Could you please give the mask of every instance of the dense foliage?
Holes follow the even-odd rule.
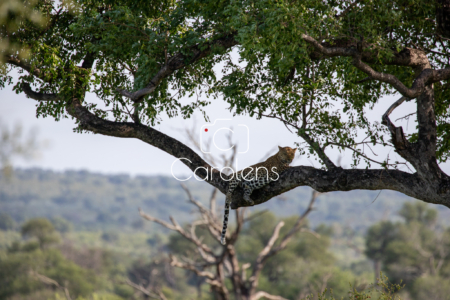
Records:
[[[412,299],[445,299],[449,297],[448,284],[438,284],[450,280],[450,256],[448,250],[450,246],[450,228],[442,227],[436,222],[437,212],[421,203],[405,203],[399,213],[404,222],[395,222],[383,221],[371,227],[368,231],[366,238],[366,253],[369,258],[375,261],[380,261],[383,269],[390,279],[398,283],[403,282],[411,293]]]
[[[365,235],[350,236],[336,231],[339,227],[323,225],[316,226],[314,235],[307,230],[313,229],[307,224],[303,224],[304,232],[298,233],[286,249],[270,259],[262,271],[259,288],[275,295],[279,295],[289,299],[305,299],[311,295],[313,299],[324,292],[323,299],[367,299],[361,296],[377,299],[393,299],[394,295],[403,299],[447,299],[449,294],[447,282],[450,278],[450,228],[441,226],[437,219],[437,212],[419,203],[407,203],[400,209],[401,222],[389,222],[390,234],[396,237],[380,244],[376,233],[386,227],[386,220],[373,225]],[[126,280],[151,290],[160,291],[169,299],[182,299],[186,293],[196,294],[202,299],[211,299],[207,283],[192,272],[179,269],[170,266],[167,254],[190,257],[193,261],[197,260],[195,249],[181,236],[174,234],[150,238],[145,248],[135,248],[128,252],[129,236],[140,234],[116,230],[116,239],[97,244],[98,233],[78,231],[70,234],[61,233],[61,241],[43,248],[39,246],[39,239],[50,240],[55,233],[52,223],[45,219],[31,219],[21,225],[22,239],[17,231],[0,231],[0,281],[8,283],[0,286],[0,297],[7,299],[64,299],[64,288],[68,289],[72,299],[101,299],[106,300],[141,299],[145,296],[126,284]],[[271,229],[280,220],[271,213],[264,213],[253,219],[244,229],[236,246],[242,264],[251,263],[273,233]],[[381,274],[375,274],[380,280],[375,290],[370,284],[375,279],[371,262],[372,259],[382,261],[382,270],[397,287],[390,286]],[[283,218],[286,232],[295,221],[296,217]],[[212,242],[205,230],[200,228],[198,234],[205,237],[208,244]],[[365,251],[367,258],[358,254],[364,247],[360,242],[364,236],[366,243]],[[31,237],[27,230],[32,225],[39,234]],[[345,250],[350,244],[359,249],[356,253]],[[42,280],[43,276],[58,283],[59,287]],[[417,222],[423,218],[427,219],[428,223]],[[396,288],[406,286],[399,293]],[[136,237],[142,241],[143,236]],[[62,223],[61,219],[54,224]],[[353,287],[349,292],[349,284]]]
[[[30,65],[43,70],[39,76],[24,75],[20,81],[34,83],[40,92],[71,96],[80,88],[95,93],[105,105],[85,104],[97,115],[118,121],[130,119],[131,108],[137,109],[143,123],[154,124],[162,112],[189,117],[194,109],[205,107],[210,101],[200,98],[184,106],[178,100],[185,95],[223,93],[232,110],[253,116],[272,115],[281,117],[287,124],[297,124],[299,136],[306,134],[322,148],[337,146],[353,148],[361,137],[357,138],[357,129],[364,130],[370,143],[387,145],[386,130],[377,123],[370,123],[365,114],[383,95],[396,94],[396,90],[388,84],[368,80],[360,83],[367,76],[351,65],[351,58],[343,56],[321,61],[311,54],[311,46],[303,40],[303,33],[317,37],[317,41],[340,44],[337,36],[361,43],[368,54],[375,55],[381,63],[373,66],[377,71],[395,75],[407,85],[416,78],[411,68],[404,68],[388,63],[389,59],[405,47],[417,47],[425,51],[433,68],[444,68],[447,64],[446,43],[437,33],[435,18],[437,4],[432,1],[381,1],[359,5],[334,0],[326,5],[316,1],[303,1],[301,5],[287,1],[226,1],[219,4],[214,1],[108,1],[80,0],[58,3],[51,1],[36,1],[36,8],[48,22],[43,30],[31,22],[18,23],[15,28],[24,28],[14,33],[8,31],[10,40],[28,47],[33,56],[28,59]],[[200,49],[210,47],[210,41],[231,34],[236,35],[240,62],[234,60],[228,49],[213,48],[209,58],[198,62],[194,66],[180,69],[161,81],[153,94],[146,95],[137,103],[119,93],[117,89],[136,91],[145,87],[167,61],[178,53],[195,47]],[[447,161],[450,145],[445,128],[449,127],[448,92],[446,85],[436,83],[436,107],[438,138],[437,157],[439,161]],[[38,115],[50,115],[58,119],[67,116],[64,102],[49,102],[39,103]],[[87,71],[76,67],[86,59],[86,52],[95,54],[96,62],[86,77]],[[224,77],[215,74],[212,67],[220,61],[224,66]],[[361,150],[354,152],[356,158],[363,158]],[[417,139],[417,134],[409,136],[410,141]],[[184,60],[191,60],[187,52]],[[15,88],[20,92],[21,88],[18,83]]]

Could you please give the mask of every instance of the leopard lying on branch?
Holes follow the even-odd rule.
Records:
[[[229,211],[231,202],[231,196],[233,192],[238,185],[242,186],[244,190],[244,199],[251,204],[254,202],[249,198],[253,190],[261,188],[273,181],[278,180],[280,173],[289,168],[289,165],[292,161],[294,159],[296,148],[284,147],[279,147],[279,152],[270,157],[265,161],[248,167],[242,170],[232,174],[232,178],[229,184],[226,196],[225,204],[223,228],[221,235],[221,243],[225,246],[225,237],[228,224]]]

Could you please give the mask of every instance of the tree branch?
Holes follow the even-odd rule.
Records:
[[[441,204],[450,207],[450,201],[445,194],[429,193],[426,187],[428,185],[416,174],[411,174],[397,170],[375,169],[338,169],[327,171],[317,169],[307,166],[297,166],[290,168],[281,174],[279,180],[253,192],[251,198],[255,201],[255,205],[265,202],[271,198],[276,196],[298,186],[303,186],[307,185],[320,192],[343,191],[348,191],[357,189],[374,190],[386,189],[399,191],[409,196],[429,202],[434,203],[437,201]],[[231,204],[233,209],[249,205],[239,198]]]
[[[336,168],[338,168],[329,158],[326,154],[323,147],[322,149],[319,144],[312,139],[306,132],[300,132],[299,134],[310,146],[314,150],[325,165],[326,166],[328,170]]]
[[[337,168],[326,171],[306,166],[292,167],[280,174],[279,180],[272,182],[266,186],[253,192],[250,198],[257,204],[265,202],[273,197],[299,186],[309,186],[320,192],[341,191],[348,191],[357,189],[374,190],[388,189],[398,191],[412,197],[432,203],[438,203],[450,207],[450,189],[443,189],[441,193],[431,192],[427,187],[428,183],[422,180],[420,176],[396,170],[376,169],[351,169],[345,170]],[[191,149],[182,143],[148,126],[126,122],[114,122],[102,119],[94,115],[81,105],[77,104],[73,113],[80,121],[80,127],[93,132],[111,136],[127,138],[137,138],[166,152],[177,158],[182,158],[180,161],[190,168],[200,178],[205,178],[205,181],[219,189],[222,193],[226,193],[228,186],[227,175],[221,174],[218,170],[213,168]],[[244,207],[250,205],[243,198],[243,189],[239,186],[233,194],[231,208]]]
[[[95,61],[95,53],[91,52],[88,52],[85,57],[81,66],[81,68],[86,69],[91,69]],[[95,41],[95,39],[91,40],[94,41]]]
[[[324,148],[321,148],[319,144],[314,141],[306,132],[302,131],[300,131],[301,130],[305,129],[291,123],[287,121],[281,117],[271,114],[271,115],[264,114],[260,114],[265,117],[277,119],[283,122],[286,126],[287,128],[287,125],[291,126],[298,130],[299,130],[299,136],[300,135],[310,147],[314,150],[325,165],[326,166],[328,170],[336,168],[338,168],[329,158],[324,151]],[[303,116],[303,121],[305,125],[306,120],[306,116]]]
[[[244,217],[243,219],[245,207],[244,209],[243,207],[240,212],[239,208],[235,210],[236,222],[236,229],[232,232],[231,236],[228,240],[228,242],[230,245],[234,245],[236,242],[239,236],[239,234],[241,230],[244,223]]]
[[[301,226],[306,218],[313,209],[313,204],[314,206],[315,201],[320,194],[320,193],[314,190],[313,190],[309,204],[307,208],[303,213],[297,220],[295,224],[291,229],[283,238],[279,246],[272,250],[271,249],[271,253],[268,253],[267,256],[268,257],[277,253],[285,248],[295,233],[297,233],[301,228]]]
[[[276,226],[274,229],[273,233],[266,245],[263,249],[259,254],[257,260],[256,258],[257,263],[259,263],[266,259],[265,258],[270,252],[275,243],[279,236],[279,232],[284,225],[285,225],[284,221],[280,221]]]
[[[368,53],[360,54],[354,45],[351,47],[326,47],[307,34],[302,34],[303,40],[310,44],[320,53],[328,57],[335,57],[340,56],[349,57],[353,57],[353,65],[365,73],[371,78],[383,82],[388,83],[404,96],[411,99],[417,98],[424,90],[426,85],[443,80],[450,79],[450,68],[435,70],[430,69],[430,66],[425,54],[419,50],[406,48],[402,51],[398,53],[389,61],[385,64],[404,65],[415,67],[420,67],[423,69],[413,82],[411,88],[406,87],[395,75],[378,72],[373,69],[367,64],[362,61],[364,60],[369,61],[373,59]],[[424,64],[427,67],[423,68]]]
[[[127,279],[123,282],[141,292],[145,295],[151,298],[162,300],[167,300],[167,299],[163,293],[161,291],[155,292],[150,291],[141,286],[134,283]]]
[[[211,236],[217,240],[219,240],[220,236],[220,230],[222,229],[219,222],[217,220],[210,209],[209,212],[200,202],[196,201],[190,192],[190,190],[184,184],[180,184],[186,193],[188,197],[190,202],[196,206],[199,210],[204,220],[204,224],[206,224],[211,235]],[[214,188],[214,191],[211,196],[211,197],[210,201],[211,203],[216,196],[217,190],[218,189]]]
[[[171,57],[167,62],[150,81],[147,86],[137,91],[133,92],[125,91],[127,90],[116,89],[119,93],[135,102],[141,102],[144,96],[152,93],[158,86],[164,78],[166,78],[172,74],[177,70],[189,65],[197,62],[201,59],[210,54],[213,48],[220,47],[228,49],[238,44],[235,38],[236,33],[230,33],[230,34],[217,38],[211,42],[201,45],[197,45],[190,48],[190,52],[189,56],[184,53],[179,53]]]
[[[287,300],[286,298],[279,296],[268,294],[267,292],[261,291],[259,291],[253,295],[254,296],[249,299],[252,300],[257,300],[263,297],[268,299],[271,300]]]
[[[277,224],[274,230],[272,235],[263,250],[259,253],[253,268],[252,275],[249,279],[250,285],[250,289],[254,292],[258,284],[258,280],[263,267],[267,259],[277,254],[277,253],[285,248],[295,233],[299,231],[303,222],[307,216],[313,209],[313,205],[316,199],[319,194],[317,191],[313,191],[311,199],[307,209],[304,212],[298,219],[294,225],[290,230],[283,238],[280,244],[275,248],[273,248],[279,236],[280,229],[286,224],[282,221]]]
[[[33,91],[31,88],[30,84],[28,83],[23,82],[21,85],[21,87],[22,89],[29,98],[39,101],[59,101],[62,99],[56,94],[38,93]]]
[[[427,202],[440,204],[450,207],[450,182],[445,175],[441,175],[443,179],[441,186],[431,189],[426,187],[429,182],[423,181],[425,177],[394,170],[360,170],[356,169],[350,170],[344,170],[337,168],[326,171],[304,166],[290,168],[281,174],[279,180],[253,192],[251,198],[256,205],[267,201],[273,197],[299,186],[307,185],[320,192],[339,191],[347,191],[357,189],[375,190],[386,189],[394,190]],[[90,112],[87,108],[82,105],[80,100],[76,98],[67,103],[67,112],[79,121],[79,128],[103,135],[125,138],[136,138],[160,149],[180,160],[200,178],[217,188],[225,194],[228,188],[228,176],[213,168],[191,149],[182,143],[162,133],[155,129],[145,125],[127,122],[115,122],[103,119]],[[312,38],[311,43],[317,43],[317,47],[330,55],[346,55],[350,56],[354,54],[354,49],[338,47],[328,49],[319,44]],[[248,202],[243,199],[243,189],[238,186],[237,191],[233,193],[231,206],[233,209],[248,206]],[[14,61],[19,65],[31,71],[31,67],[27,66],[20,61]],[[37,76],[42,76],[42,71],[33,68],[33,74]],[[231,37],[228,41],[232,44],[236,43]],[[428,70],[423,72],[441,72]]]
[[[383,115],[382,118],[382,124],[387,126],[390,132],[391,132],[392,138],[393,143],[396,149],[401,150],[405,149],[409,146],[409,142],[406,139],[404,135],[402,127],[396,127],[390,120],[389,116],[396,108],[402,104],[405,100],[408,101],[409,99],[405,97],[401,97],[400,99],[393,103]]]
[[[171,255],[170,254],[171,264],[171,265],[177,267],[192,271],[197,275],[201,277],[204,277],[213,281],[217,280],[216,279],[216,276],[212,273],[207,271],[203,271],[198,269],[193,265],[189,263],[185,263],[178,261],[178,260],[175,256]],[[217,284],[216,286],[221,286],[221,284]]]
[[[361,60],[361,55],[355,55],[353,60],[353,64],[360,70],[367,74],[371,78],[389,84],[393,87],[405,97],[412,99],[417,98],[423,92],[426,85],[431,83],[450,78],[450,69],[432,70],[428,68],[424,69],[416,78],[413,83],[411,88],[406,87],[397,77],[393,75],[375,71],[375,70]]]
[[[351,150],[352,151],[357,155],[367,160],[380,165],[389,166],[395,166],[401,164],[406,164],[404,163],[398,163],[390,164],[388,163],[375,160],[360,152],[359,150],[352,147],[344,144],[331,142],[327,142],[326,146],[331,145],[333,145]]]
[[[265,262],[267,257],[279,236],[280,229],[286,224],[282,221],[280,221],[276,226],[269,240],[266,245],[263,249],[258,255],[253,268],[252,275],[249,279],[250,285],[250,290],[254,292],[257,286],[260,274]]]
[[[192,242],[198,247],[199,247],[204,251],[208,253],[212,254],[213,252],[209,247],[197,239],[195,235],[194,236],[188,233],[171,217],[170,218],[173,224],[173,225],[159,219],[153,217],[145,213],[139,208],[139,214],[144,218],[148,220],[159,224],[171,230],[176,231],[182,235],[184,237]]]
[[[337,168],[326,171],[306,166],[292,167],[280,174],[279,180],[275,181],[260,189],[253,191],[251,198],[256,205],[267,201],[273,197],[299,186],[309,186],[320,192],[341,191],[348,191],[357,189],[374,190],[388,189],[398,191],[407,195],[427,202],[440,204],[450,207],[450,188],[439,191],[430,191],[427,187],[428,183],[422,180],[420,176],[396,170],[376,169],[351,169],[345,170]],[[137,138],[164,151],[178,159],[194,172],[200,178],[205,178],[205,181],[217,188],[225,194],[228,188],[227,175],[221,174],[218,170],[213,168],[191,149],[182,143],[150,127],[139,124],[124,122],[114,122],[102,119],[94,115],[85,108],[79,104],[75,104],[73,113],[80,122],[80,128],[105,135],[127,138]],[[250,205],[243,198],[243,189],[239,186],[233,194],[231,208],[244,207]]]
[[[43,80],[47,79],[46,78],[46,75],[43,70],[40,69],[31,65],[24,60],[13,56],[10,56],[6,58],[6,63],[8,63],[17,67],[19,67],[27,71],[31,74]]]
[[[66,298],[67,300],[71,300],[70,294],[68,289],[64,286],[62,286],[56,281],[48,277],[31,270],[30,272],[30,276],[31,275],[40,281],[45,284],[54,286],[63,290]]]

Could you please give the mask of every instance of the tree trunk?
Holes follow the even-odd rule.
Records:
[[[437,0],[436,3],[436,13],[437,29],[438,33],[447,38],[450,38],[450,0]]]
[[[374,282],[376,283],[380,282],[379,281],[381,270],[381,261],[379,259],[375,259],[374,262],[374,276],[375,274]]]

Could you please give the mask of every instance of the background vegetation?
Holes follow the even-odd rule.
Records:
[[[66,290],[72,299],[141,299],[149,297],[132,287],[130,283],[161,293],[168,299],[184,299],[188,298],[210,299],[212,295],[206,282],[192,272],[170,266],[169,254],[195,258],[192,246],[182,237],[169,232],[166,228],[143,220],[137,212],[138,207],[162,219],[172,216],[181,224],[194,220],[197,216],[178,182],[170,177],[136,177],[68,171],[63,173],[35,169],[15,170],[10,176],[2,175],[0,182],[0,299],[64,299]],[[335,297],[356,299],[357,293],[368,291],[381,270],[393,284],[405,285],[397,295],[405,299],[449,299],[450,291],[446,282],[450,281],[450,228],[448,222],[448,209],[441,210],[392,192],[355,192],[320,195],[304,227],[315,231],[313,235],[306,230],[297,233],[287,248],[268,260],[261,275],[259,289],[290,299],[303,299],[312,294],[313,298],[331,288]],[[249,210],[248,215],[256,216],[245,225],[236,246],[241,264],[252,263],[269,239],[276,224],[283,218],[288,230],[308,203],[310,189],[297,189],[267,203]],[[187,184],[193,192],[193,197],[205,204],[212,190],[202,182],[191,181]],[[218,206],[220,211],[224,200],[219,197]],[[377,299],[382,294],[375,294],[371,297]],[[354,290],[349,295],[350,285]]]

